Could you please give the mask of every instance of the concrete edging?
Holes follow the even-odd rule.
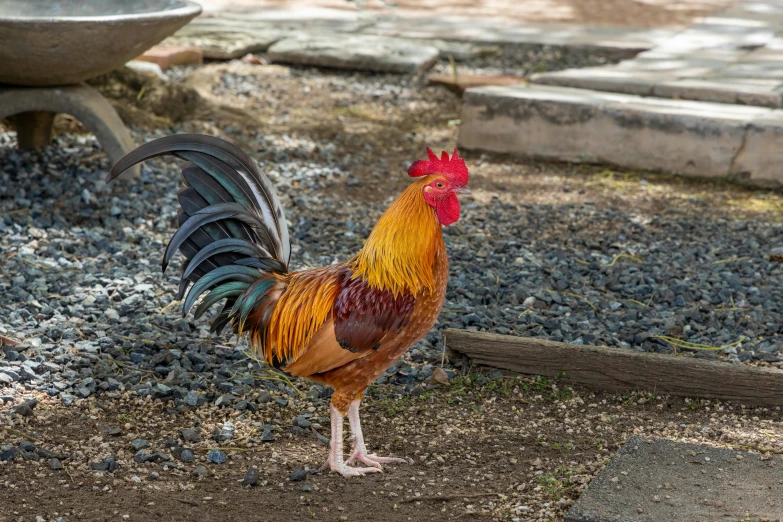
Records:
[[[756,186],[779,186],[783,181],[778,155],[783,159],[783,110],[705,102],[662,99],[562,87],[522,84],[468,89],[465,93],[458,144],[461,148],[564,161],[613,164],[623,167],[663,171],[698,177],[731,178]]]

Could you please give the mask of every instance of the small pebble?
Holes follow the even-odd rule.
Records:
[[[302,469],[295,469],[291,471],[290,480],[293,481],[301,481],[306,480],[307,476],[307,471],[306,471]]]
[[[247,471],[243,480],[243,485],[248,486],[253,486],[257,485],[259,478],[259,474],[256,469],[251,467]]]
[[[207,455],[207,459],[211,462],[217,464],[222,464],[226,462],[227,456],[225,452],[221,450],[217,449],[211,449]]]

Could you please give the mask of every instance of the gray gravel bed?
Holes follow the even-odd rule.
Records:
[[[141,179],[107,188],[103,181],[109,165],[92,136],[64,134],[41,152],[17,152],[13,133],[0,131],[0,333],[26,340],[23,345],[0,356],[0,402],[20,405],[25,396],[37,391],[60,398],[65,405],[100,392],[116,397],[128,392],[168,400],[179,411],[208,402],[244,411],[272,399],[266,388],[294,397],[300,393],[278,375],[249,358],[242,341],[208,335],[209,319],[181,318],[174,299],[178,266],[162,277],[159,258],[174,229],[179,169],[172,160],[155,161],[143,168]],[[633,208],[599,208],[587,201],[577,205],[466,202],[460,223],[445,230],[452,274],[443,313],[436,328],[378,381],[398,385],[399,393],[410,393],[444,361],[441,330],[450,327],[670,353],[670,337],[724,349],[695,352],[698,357],[723,357],[735,362],[783,362],[781,264],[769,258],[783,243],[781,224],[708,213],[707,203],[694,197],[690,214],[672,206],[653,216],[638,215]],[[364,182],[354,175],[358,164],[371,165],[374,172],[404,171],[405,165],[391,165],[379,154],[341,154],[343,138],[320,142],[305,136],[267,134],[255,139],[253,153],[278,189],[292,229],[293,269],[334,263],[355,253],[394,194],[376,203],[339,198],[327,189],[336,185],[357,186]],[[411,78],[353,74],[356,98],[390,101],[400,94],[412,100],[424,95]],[[133,130],[138,143],[171,133],[192,131],[188,123],[163,131]],[[312,400],[325,400],[331,392],[319,385],[298,381],[297,388]],[[348,76],[300,68],[296,74],[316,80]],[[508,162],[504,168],[512,172],[520,165]]]

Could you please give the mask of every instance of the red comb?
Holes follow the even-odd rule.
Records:
[[[447,152],[443,151],[440,158],[428,147],[426,150],[429,160],[416,160],[410,167],[408,171],[409,176],[414,177],[418,177],[433,174],[442,174],[448,177],[454,186],[461,187],[467,185],[469,173],[464,160],[458,156],[456,147],[450,159]]]

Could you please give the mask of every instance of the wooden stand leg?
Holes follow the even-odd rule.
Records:
[[[17,130],[17,139],[19,148],[26,149],[37,149],[48,145],[51,141],[53,124],[56,113],[44,111],[32,111],[28,112],[23,112],[15,115],[14,120]]]

